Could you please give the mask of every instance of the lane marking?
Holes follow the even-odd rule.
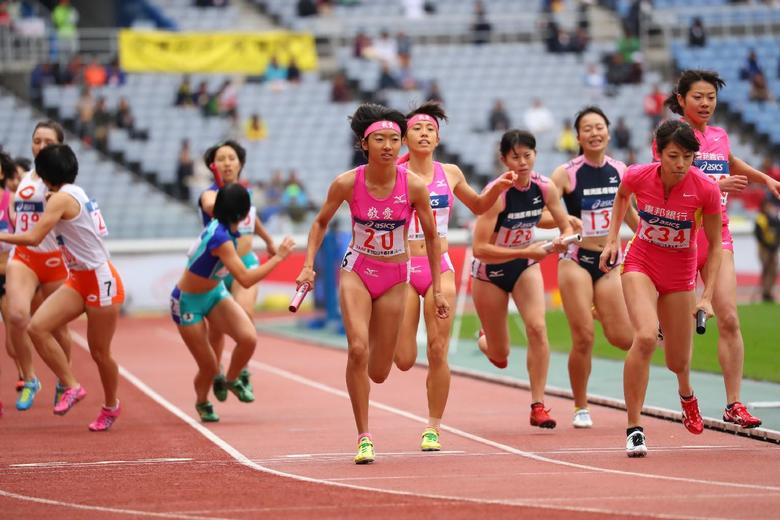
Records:
[[[757,401],[755,402],[750,402],[746,405],[751,408],[780,408],[780,401]]]
[[[324,480],[285,472],[257,464],[227,442],[173,404],[121,365],[119,365],[119,373],[144,394],[187,424],[241,464],[257,471],[298,481],[330,486],[409,497],[428,498],[440,500],[485,504],[525,506],[529,508],[584,512],[591,512],[601,514],[671,519],[716,520],[711,516],[674,515],[661,513],[645,513],[589,507],[539,504],[535,499],[519,500],[483,499],[468,497],[456,497],[444,495],[416,493],[407,491],[391,490]],[[348,398],[346,392],[320,384],[279,369],[283,372],[341,396]],[[86,340],[79,334],[72,331],[72,335],[79,346],[88,351]],[[267,367],[273,370],[275,368],[250,359],[250,364],[262,368]],[[427,423],[427,419],[407,414],[410,416]],[[180,341],[179,335],[171,332],[168,336],[174,336]],[[226,349],[226,354],[233,354]]]
[[[73,467],[101,466],[108,465],[140,465],[166,463],[180,463],[194,460],[190,458],[169,458],[165,459],[142,459],[130,461],[119,460],[111,461],[74,462],[65,462],[57,461],[47,462],[25,463],[9,464],[8,467],[17,469],[24,468],[50,468]]]
[[[780,492],[780,487],[690,478],[648,474],[629,471],[605,468],[553,459],[527,451],[521,450],[459,429],[451,426],[442,424],[440,429],[467,439],[532,460],[569,467],[582,470],[599,472],[617,475],[707,485]],[[249,360],[252,366],[267,372],[334,395],[349,399],[347,392],[318,382],[280,368],[275,367],[253,360]],[[403,417],[418,423],[426,424],[428,419],[386,404],[371,400],[369,405],[381,410]]]

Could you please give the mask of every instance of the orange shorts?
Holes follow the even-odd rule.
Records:
[[[17,245],[10,260],[18,261],[24,264],[35,273],[41,285],[53,282],[64,281],[68,276],[68,271],[64,263],[62,255],[60,251],[42,252],[34,251],[25,246]]]
[[[123,284],[120,276],[110,261],[94,270],[71,270],[65,284],[80,294],[88,307],[105,307],[124,303],[125,295]]]

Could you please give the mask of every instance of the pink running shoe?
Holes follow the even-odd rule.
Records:
[[[102,407],[99,415],[96,420],[89,424],[89,431],[107,431],[113,424],[120,415],[120,407],[118,401],[116,406],[113,410],[104,406]]]
[[[692,433],[697,435],[703,433],[703,421],[699,409],[696,397],[692,397],[689,399],[681,399],[683,423],[687,430]]]
[[[74,388],[68,388],[63,392],[62,396],[58,402],[54,407],[54,414],[59,415],[65,415],[75,404],[86,396],[86,390],[81,386]]]
[[[754,428],[759,426],[763,423],[760,419],[752,415],[741,402],[735,402],[731,408],[725,408],[723,415],[723,420],[726,422],[733,423],[744,428]]]

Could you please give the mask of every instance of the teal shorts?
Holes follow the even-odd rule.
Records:
[[[172,320],[178,325],[190,325],[195,324],[203,320],[216,305],[225,298],[232,297],[223,283],[219,283],[217,286],[205,293],[189,293],[183,292],[176,286],[171,295],[170,303]]]
[[[252,251],[249,252],[241,257],[242,262],[247,269],[251,269],[260,265],[259,259],[256,254]],[[232,275],[228,274],[223,280],[225,285],[228,290],[232,290],[232,286],[234,279]]]

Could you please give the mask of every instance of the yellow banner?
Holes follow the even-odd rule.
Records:
[[[121,68],[129,72],[214,73],[230,73],[261,74],[266,68],[271,58],[275,57],[280,65],[287,66],[292,58],[302,71],[311,70],[317,68],[317,57],[313,35],[305,33],[280,32],[254,33],[185,33],[175,32],[120,30],[119,35],[119,55]]]

